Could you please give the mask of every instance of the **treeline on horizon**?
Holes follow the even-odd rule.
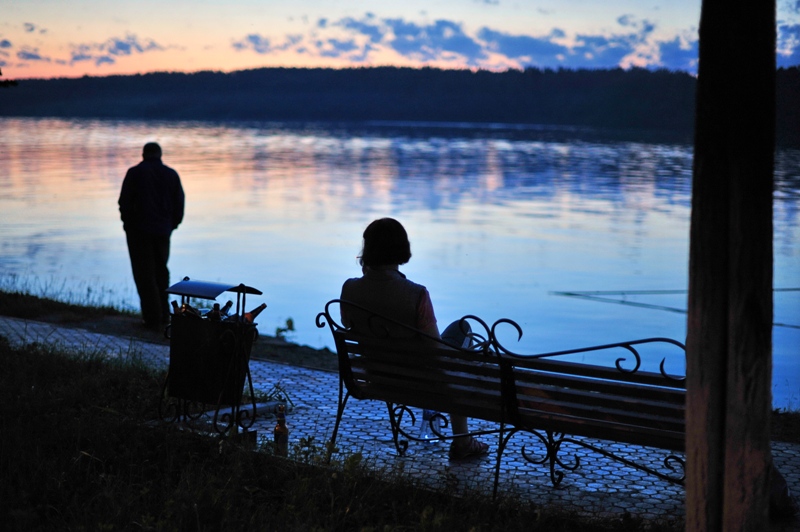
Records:
[[[242,121],[409,121],[531,124],[659,131],[693,134],[696,78],[684,72],[639,69],[573,70],[528,69],[499,72],[424,68],[374,67],[343,69],[309,68],[265,68],[232,72],[156,73],[121,76],[19,80],[18,86],[0,90],[0,116],[105,118],[112,119]],[[777,70],[777,141],[800,144],[800,67]]]

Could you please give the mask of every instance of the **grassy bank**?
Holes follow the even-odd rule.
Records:
[[[89,293],[82,299],[68,294],[64,298],[56,299],[31,294],[27,289],[16,287],[11,282],[0,285],[0,316],[5,316],[46,322],[65,327],[80,328],[96,333],[138,338],[145,341],[165,344],[169,342],[162,333],[139,327],[141,320],[138,314],[105,302],[101,304]],[[265,334],[260,330],[261,335],[252,350],[251,357],[330,371],[337,371],[337,359],[329,349],[317,349],[306,346],[302,346]]]
[[[591,531],[678,530],[679,524],[643,523],[634,518],[595,521],[546,510],[512,499],[489,500],[484,497],[452,497],[443,492],[432,492],[393,475],[373,472],[356,455],[327,469],[316,465],[315,452],[296,452],[294,461],[275,457],[268,448],[253,451],[211,438],[175,430],[154,422],[163,375],[133,362],[108,362],[95,356],[69,357],[35,346],[15,350],[0,338],[0,355],[6,368],[0,374],[0,508],[6,530],[498,530],[578,530]]]

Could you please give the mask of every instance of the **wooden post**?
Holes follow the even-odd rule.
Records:
[[[775,111],[775,3],[756,0],[703,0],[701,14],[690,251],[687,350],[687,531],[763,530],[768,518],[769,468],[771,461],[769,429],[771,406],[772,259],[772,205]]]

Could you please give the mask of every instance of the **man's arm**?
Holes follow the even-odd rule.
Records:
[[[175,173],[176,185],[173,200],[173,230],[177,228],[182,221],[184,216],[185,204],[185,196],[180,179],[177,173]]]
[[[121,218],[123,225],[132,221],[135,208],[134,191],[133,178],[130,168],[127,172],[122,184],[120,196],[118,202]]]

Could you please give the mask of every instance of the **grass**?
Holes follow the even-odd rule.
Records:
[[[69,356],[34,345],[17,350],[0,338],[0,354],[5,366],[0,378],[0,510],[6,530],[404,530],[574,530],[595,531],[678,530],[680,524],[643,522],[635,518],[595,520],[543,509],[509,497],[495,501],[479,496],[453,497],[444,492],[431,492],[395,474],[375,472],[356,455],[326,468],[317,464],[321,451],[311,444],[295,450],[292,461],[274,456],[269,448],[254,450],[154,423],[163,375],[133,361],[107,361],[97,356]]]
[[[132,316],[134,311],[110,304],[103,295],[104,291],[93,291],[90,287],[78,294],[64,290],[53,292],[53,287],[41,287],[39,292],[34,292],[32,287],[15,282],[13,278],[6,277],[0,280],[0,315],[26,319],[35,319],[41,316],[58,316],[60,320],[67,322],[111,316]],[[34,295],[38,293],[47,294],[58,292],[58,296],[49,297]]]
[[[112,288],[88,284],[68,284],[65,280],[49,279],[31,279],[12,274],[7,274],[0,277],[0,314],[24,318],[34,318],[37,312],[46,313],[63,312],[68,315],[72,314],[85,317],[95,317],[99,315],[133,315],[136,309],[126,307],[118,303],[119,298]]]

